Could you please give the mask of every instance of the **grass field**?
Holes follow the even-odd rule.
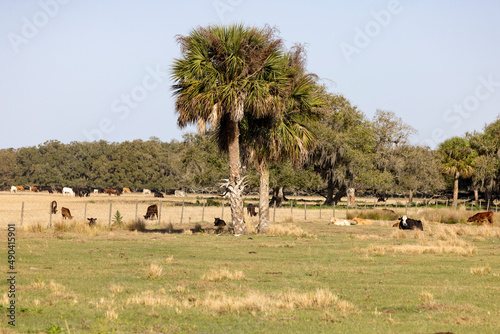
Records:
[[[305,219],[303,209],[279,209],[268,235],[251,234],[239,237],[213,234],[213,217],[221,217],[222,207],[205,207],[205,222],[201,222],[201,207],[184,207],[183,224],[179,224],[182,205],[173,205],[183,199],[165,199],[161,222],[148,222],[146,232],[131,232],[124,228],[108,228],[109,197],[99,196],[87,200],[87,217],[98,217],[98,227],[90,229],[83,221],[85,200],[56,196],[59,205],[71,208],[74,220],[63,222],[59,214],[53,217],[53,228],[47,228],[51,196],[42,194],[0,194],[1,234],[2,249],[7,259],[6,223],[16,222],[16,328],[9,326],[5,315],[0,326],[0,332],[11,333],[296,333],[499,333],[500,326],[500,228],[462,224],[439,224],[435,211],[410,212],[412,216],[423,215],[425,232],[403,231],[393,228],[391,220],[375,220],[371,226],[336,226],[327,224],[333,213],[324,209],[319,219],[319,210],[309,210]],[[118,209],[127,223],[134,219],[136,200],[141,215],[153,199],[131,195],[113,199],[113,212]],[[0,310],[6,315],[9,301],[7,280],[1,279]],[[151,231],[163,231],[170,222],[177,233],[160,233]],[[200,223],[205,233],[191,233],[196,223]],[[25,206],[22,228],[19,215],[22,201]],[[250,228],[257,223],[257,217],[247,218]],[[0,266],[7,279],[7,260]],[[338,209],[335,216],[343,218],[348,214]],[[230,214],[227,206],[223,216],[228,219]],[[464,211],[456,214],[466,216],[470,214]],[[440,215],[451,215],[446,210]],[[498,214],[494,221],[498,227]]]

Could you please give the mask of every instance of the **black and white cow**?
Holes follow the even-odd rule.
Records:
[[[404,215],[400,218],[399,219],[399,229],[406,230],[419,229],[423,231],[423,226],[421,221],[409,218],[405,215]]]

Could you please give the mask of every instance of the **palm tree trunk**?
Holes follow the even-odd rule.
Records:
[[[240,130],[237,122],[229,119],[228,124],[228,130],[229,134],[228,139],[229,141],[228,145],[229,157],[230,173],[229,184],[231,185],[230,190],[231,211],[232,221],[229,226],[233,228],[235,235],[239,235],[246,234],[246,225],[244,221],[243,198],[243,194],[244,184],[241,178],[241,172],[240,151],[239,142]]]
[[[455,173],[454,187],[453,198],[453,203],[452,205],[454,209],[457,209],[458,198],[459,182],[459,175],[461,175],[457,172],[458,173]]]
[[[261,163],[259,167],[260,178],[259,197],[259,218],[258,233],[265,233],[270,223],[269,212],[269,169],[267,163]]]

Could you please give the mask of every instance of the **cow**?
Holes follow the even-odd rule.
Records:
[[[120,196],[122,191],[120,190],[122,189],[106,188],[104,192],[110,195],[110,197],[112,193],[113,194],[117,196]]]
[[[122,190],[123,193],[131,193],[131,192],[130,188],[128,188],[124,187]]]
[[[255,205],[250,203],[250,204],[247,205],[247,213],[251,216],[256,216],[257,214],[255,210]]]
[[[30,192],[39,192],[38,188],[35,186],[30,186]]]
[[[24,186],[16,186],[16,189],[19,191],[24,191],[25,190]]]
[[[387,198],[380,196],[379,196],[377,200],[378,203],[383,202],[385,203],[387,199]]]
[[[151,190],[147,189],[143,189],[143,195],[151,195]]]
[[[166,195],[175,195],[175,189],[168,189],[165,191]]]
[[[147,209],[147,213],[144,216],[145,219],[153,219],[156,217],[157,220],[158,216],[158,207],[155,203],[154,205],[150,205]]]
[[[356,224],[352,224],[348,221],[344,219],[340,219],[338,218],[332,217],[329,224],[331,224],[339,226],[347,226],[354,225]]]
[[[70,210],[68,208],[62,207],[61,209],[61,213],[64,219],[68,218],[70,219],[74,218],[71,215]]]
[[[93,192],[94,194],[98,194],[99,193],[99,189],[93,189]]]
[[[97,218],[87,218],[88,221],[89,219],[89,227],[93,227],[91,226],[96,225]]]
[[[17,187],[15,186],[11,186],[11,190],[10,188],[11,193],[17,193]]]
[[[421,221],[409,218],[405,215],[404,215],[400,218],[399,219],[399,229],[406,230],[419,229],[423,231],[423,226]]]
[[[214,226],[218,227],[222,227],[227,225],[226,224],[225,221],[219,218],[215,218],[214,225]]]
[[[39,189],[37,190],[42,191],[49,191],[47,192],[51,194],[53,193],[53,189],[52,186],[42,186],[37,188]]]
[[[164,195],[160,192],[155,191],[154,193],[154,197],[163,198],[164,198]]]
[[[56,186],[55,188],[54,186],[54,189],[57,193],[61,193],[62,195],[63,191],[63,187]]]
[[[64,187],[62,190],[62,194],[64,195],[68,194],[69,196],[73,196],[76,194],[73,191],[73,189],[69,187]]]
[[[372,222],[365,219],[360,218],[356,216],[356,217],[353,218],[353,222],[354,221],[359,225],[372,225]]]
[[[184,191],[180,190],[175,190],[174,195],[176,197],[186,197],[186,195]]]
[[[484,221],[488,221],[491,226],[493,226],[494,222],[493,221],[493,211],[486,211],[488,212],[483,212],[477,213],[474,215],[468,218],[467,222],[477,222],[478,225],[482,225]]]
[[[56,214],[57,212],[57,203],[54,199],[54,201],[52,201],[51,206],[51,212],[52,214]]]

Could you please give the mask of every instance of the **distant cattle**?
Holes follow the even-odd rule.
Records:
[[[247,205],[247,213],[251,216],[256,216],[257,214],[255,210],[255,205],[250,203],[250,204]]]
[[[71,219],[74,217],[72,217],[69,209],[64,207],[62,207],[61,210],[62,217],[65,219],[67,218]]]
[[[165,191],[166,195],[175,195],[175,191],[177,190],[174,189],[168,189]]]
[[[354,221],[359,225],[372,225],[372,222],[365,219],[360,218],[356,216],[356,217],[353,218],[353,222]]]
[[[99,193],[99,189],[93,189],[94,194],[98,194]]]
[[[123,193],[131,193],[131,190],[130,189],[125,187],[125,188],[122,189]]]
[[[147,189],[143,189],[143,195],[151,195],[151,190]]]
[[[387,198],[379,196],[377,200],[377,202],[384,202],[385,203],[387,199]]]
[[[478,225],[482,225],[484,221],[488,221],[490,225],[493,225],[494,224],[493,219],[493,211],[486,211],[488,212],[483,212],[477,213],[474,215],[468,218],[467,222],[477,222]]]
[[[24,186],[16,186],[16,189],[19,191],[24,191],[25,190]]]
[[[37,190],[42,191],[47,191],[51,194],[53,193],[53,189],[52,186],[42,186],[37,188],[39,189]]]
[[[156,192],[155,190],[154,195],[154,197],[163,198],[164,198],[164,195],[160,192]]]
[[[89,227],[93,227],[91,226],[96,225],[97,218],[87,218],[88,222],[89,221],[88,225],[89,223]]]
[[[65,186],[62,190],[62,194],[64,195],[68,194],[69,196],[73,196],[75,195],[72,188],[66,187]]]
[[[175,190],[174,195],[176,197],[186,197],[186,195],[184,191],[180,190]]]
[[[332,217],[329,224],[331,224],[339,226],[348,226],[353,225],[348,221],[344,219],[340,219],[338,218]]]
[[[405,215],[404,215],[400,218],[399,219],[399,229],[406,230],[419,229],[423,231],[423,226],[421,221],[409,218]]]
[[[121,189],[107,188],[106,188],[104,192],[107,194],[111,195],[113,194],[117,196],[120,196],[122,191]]]
[[[11,186],[11,190],[10,188],[11,193],[17,193],[17,187],[15,186]]]
[[[37,187],[35,186],[30,186],[30,191],[33,192],[38,192],[39,191]]]
[[[150,205],[147,209],[146,215],[144,215],[144,218],[147,219],[155,219],[155,217],[158,218],[158,207],[155,203],[154,205]]]
[[[51,212],[52,214],[56,214],[57,212],[57,203],[54,199],[54,201],[52,201],[51,206]]]
[[[58,193],[63,193],[63,187],[59,187],[57,186],[53,188],[55,189],[54,190]]]

